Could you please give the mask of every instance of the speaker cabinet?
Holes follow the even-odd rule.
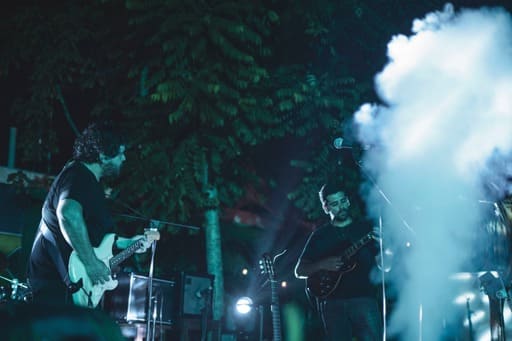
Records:
[[[210,319],[212,315],[213,283],[213,275],[205,274],[194,274],[181,272],[179,275],[179,283],[181,295],[180,308],[180,316],[187,318],[201,317],[206,308],[209,317]]]
[[[146,317],[146,313],[148,301],[148,287],[149,277],[138,275],[133,273],[127,274],[123,273],[118,276],[119,283],[117,288],[112,291],[105,292],[104,309],[119,322],[140,323],[147,322]],[[175,282],[153,278],[152,296],[153,298],[153,316],[156,316],[156,322],[168,325],[175,323],[176,299],[176,290]]]

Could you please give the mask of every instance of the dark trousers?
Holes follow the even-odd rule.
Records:
[[[71,304],[70,296],[56,265],[57,261],[63,261],[55,258],[61,257],[59,252],[54,245],[39,233],[34,242],[28,264],[28,281],[31,288],[34,302],[54,305]]]
[[[320,311],[326,335],[326,340],[333,341],[352,341],[352,337],[356,337],[358,341],[378,341],[382,340],[382,320],[378,305],[375,299],[363,297],[359,298],[339,299],[330,299],[320,302]]]

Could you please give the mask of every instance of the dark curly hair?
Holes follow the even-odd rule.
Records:
[[[108,157],[115,157],[119,152],[119,148],[123,143],[119,131],[115,129],[110,122],[103,122],[99,123],[92,123],[75,139],[73,150],[73,160],[82,161],[88,163],[94,163],[100,161],[99,157],[101,152]]]
[[[341,179],[329,179],[322,185],[318,193],[319,194],[319,198],[323,206],[325,204],[327,195],[328,196],[334,194],[341,191],[345,193],[348,197],[352,197],[353,193],[352,192],[347,184],[343,183]]]

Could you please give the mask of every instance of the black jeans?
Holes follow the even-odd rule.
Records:
[[[374,298],[360,297],[361,298],[337,299],[329,299],[320,303],[320,311],[326,335],[326,340],[339,341],[352,341],[352,337],[356,337],[358,341],[378,341],[382,340],[382,319],[377,302]]]
[[[46,303],[54,305],[72,304],[71,298],[65,285],[55,264],[57,262],[56,257],[61,257],[54,245],[40,234],[37,234],[28,263],[28,281],[32,291],[33,299],[35,303]]]

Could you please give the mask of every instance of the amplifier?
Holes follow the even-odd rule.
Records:
[[[145,276],[139,275],[132,273],[120,273],[116,279],[120,282],[114,290],[105,292],[104,303],[104,310],[118,322],[139,323],[147,322],[146,316],[149,278]],[[176,297],[175,282],[161,279],[153,278],[152,297],[153,295],[153,316],[156,316],[155,322],[170,325],[176,322],[175,317],[176,305],[175,307]]]
[[[179,304],[179,316],[188,318],[201,317],[205,310],[211,319],[212,314],[213,288],[214,276],[209,274],[195,273],[189,273],[181,272],[176,279],[178,283],[180,303]]]

